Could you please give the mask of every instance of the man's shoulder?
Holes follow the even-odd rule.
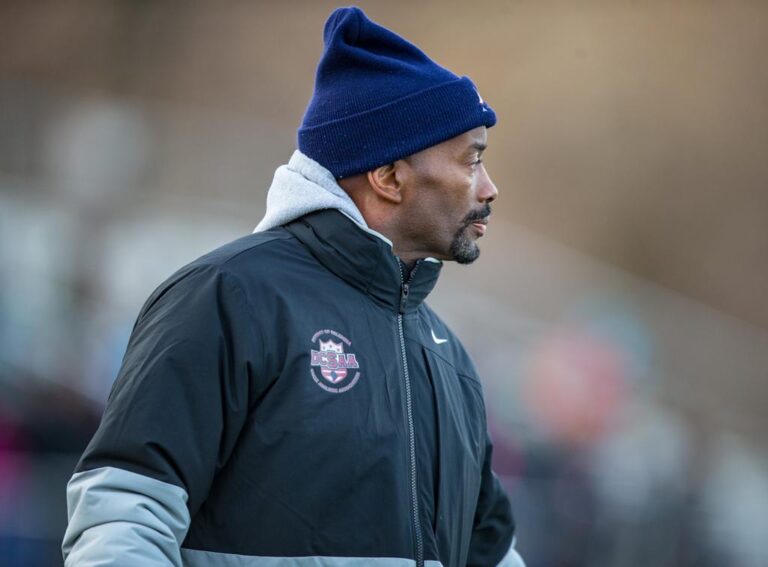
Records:
[[[183,267],[178,273],[185,274],[214,271],[226,278],[240,281],[247,285],[270,282],[276,280],[278,274],[292,272],[299,263],[313,263],[313,258],[302,244],[288,231],[282,227],[277,227],[270,230],[251,234],[238,238],[211,251]]]
[[[205,254],[189,264],[189,266],[200,267],[216,267],[227,270],[237,270],[247,263],[257,260],[268,260],[282,255],[290,248],[295,247],[298,243],[292,235],[285,229],[279,227],[267,231],[254,233],[243,236],[221,246]]]
[[[144,314],[161,299],[166,302],[176,301],[187,304],[193,297],[203,301],[207,300],[218,301],[229,296],[228,290],[235,288],[245,288],[269,282],[273,279],[271,275],[282,270],[291,270],[293,265],[291,258],[302,259],[306,254],[299,242],[286,229],[276,228],[271,230],[247,235],[236,239],[205,254],[180,268],[159,285],[149,297],[142,310]]]

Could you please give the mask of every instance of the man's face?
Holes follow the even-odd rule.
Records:
[[[487,129],[481,126],[402,160],[403,197],[405,205],[400,227],[401,233],[421,252],[441,260],[453,260],[463,264],[471,263],[480,255],[477,241],[485,232],[490,212],[490,203],[497,197],[497,190],[487,173],[481,158],[487,142]]]

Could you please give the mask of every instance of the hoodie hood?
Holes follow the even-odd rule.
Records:
[[[327,209],[335,209],[340,211],[351,219],[366,231],[373,233],[391,245],[390,241],[368,227],[361,213],[347,193],[339,186],[331,172],[296,149],[287,164],[279,167],[276,171],[267,196],[267,209],[264,217],[255,228],[254,232],[265,231],[295,220],[311,212]]]

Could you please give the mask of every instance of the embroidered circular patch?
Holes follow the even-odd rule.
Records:
[[[312,339],[310,371],[313,379],[318,386],[331,393],[341,393],[349,390],[356,384],[361,375],[356,355],[350,351],[352,345],[351,341],[341,334],[333,330],[326,329],[315,332]]]

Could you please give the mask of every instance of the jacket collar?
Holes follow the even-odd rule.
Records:
[[[361,226],[337,210],[323,210],[313,212],[285,225],[286,229],[305,245],[321,264],[336,275],[381,303],[401,314],[416,310],[435,286],[442,266],[441,262],[430,259],[419,260],[409,275],[401,262],[393,253],[390,243]]]

